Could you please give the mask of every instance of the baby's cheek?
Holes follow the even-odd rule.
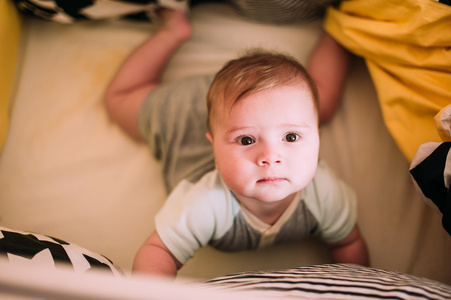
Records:
[[[226,171],[222,173],[221,174],[222,177],[224,181],[228,188],[234,191],[239,191],[241,188],[241,184],[243,183],[242,176],[241,172],[239,170],[235,170],[231,168]]]

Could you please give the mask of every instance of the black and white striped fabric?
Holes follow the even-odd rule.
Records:
[[[340,1],[336,0],[229,0],[229,1],[241,15],[245,16],[253,20],[265,23],[274,23],[278,24],[291,23],[298,23],[309,22],[321,18],[324,14],[326,7],[334,4]]]
[[[253,297],[257,291],[263,297],[277,299],[285,297],[303,299],[451,299],[451,287],[447,285],[431,280],[401,273],[349,264],[330,264],[266,272],[248,272],[220,277],[210,280],[204,284],[210,288],[252,292]]]

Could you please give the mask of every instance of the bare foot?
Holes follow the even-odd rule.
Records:
[[[187,39],[191,36],[191,26],[188,19],[186,15],[183,11],[166,9],[162,9],[159,13],[161,17],[163,25],[163,30],[166,30],[183,41]]]

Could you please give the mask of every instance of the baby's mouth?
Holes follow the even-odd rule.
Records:
[[[275,177],[266,177],[268,178],[263,178],[258,180],[257,183],[278,183],[282,182],[286,180],[285,178]]]

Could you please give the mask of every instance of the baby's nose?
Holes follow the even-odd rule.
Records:
[[[260,161],[259,160],[259,165],[262,166],[267,166],[275,164],[277,164],[281,163],[281,160],[264,159]]]
[[[277,149],[272,148],[267,146],[266,147],[262,147],[261,151],[258,157],[257,162],[259,166],[267,166],[275,164],[279,164],[283,161],[281,161],[281,156],[277,150]]]

